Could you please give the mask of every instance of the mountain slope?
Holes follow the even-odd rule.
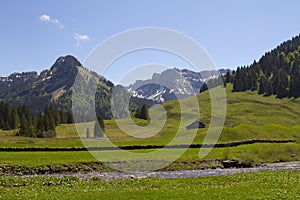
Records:
[[[17,105],[23,104],[27,105],[31,108],[36,110],[37,112],[42,110],[48,102],[54,102],[63,97],[64,96],[68,95],[73,84],[78,71],[78,67],[83,67],[73,56],[67,56],[58,58],[51,68],[42,72],[39,76],[37,76],[24,84],[25,85],[19,85],[17,90],[9,90],[6,95],[2,97],[2,100],[12,104]]]
[[[29,82],[33,81],[38,77],[38,73],[36,72],[25,72],[23,73],[14,73],[9,76],[5,77],[0,77],[0,99],[4,97],[10,93],[11,92],[16,92],[20,90],[20,88]]]
[[[186,69],[180,70],[175,68],[173,69],[169,69],[161,73],[157,73],[153,74],[152,78],[148,80],[138,80],[133,84],[128,87],[128,91],[135,97],[149,99],[160,103],[178,98],[179,99],[185,98],[199,93],[201,88],[204,83],[211,79],[217,78],[218,76],[227,72],[227,70],[212,71],[208,71],[196,72]]]
[[[104,118],[108,118],[112,117],[111,106],[111,98],[114,87],[115,88],[114,84],[105,78],[99,75],[95,72],[90,71],[82,66],[82,64],[74,57],[69,55],[67,56],[63,56],[58,58],[49,70],[44,70],[39,76],[37,72],[19,73],[15,73],[7,77],[0,77],[0,100],[15,105],[20,105],[25,104],[33,111],[37,113],[42,112],[47,104],[53,102],[58,109],[70,112],[72,111],[72,96],[74,89],[74,83],[76,79],[78,81],[76,85],[82,95],[76,99],[82,105],[89,105],[92,100],[92,92],[96,92],[95,97],[96,113]],[[130,103],[130,110],[134,110],[146,103],[149,107],[150,106],[156,103],[150,100],[132,97]],[[87,117],[91,113],[81,113],[81,115]],[[96,91],[91,90],[96,86]]]
[[[300,140],[300,111],[300,98],[295,100],[287,99],[279,99],[274,96],[266,97],[259,95],[254,91],[236,92],[232,92],[232,84],[227,84],[225,89],[227,102],[226,107],[227,113],[225,123],[220,137],[217,143],[223,143],[250,140],[296,140],[299,144]],[[169,143],[176,137],[180,137],[179,143],[186,144],[189,142],[189,138],[192,134],[194,130],[186,130],[186,126],[193,122],[193,116],[199,116],[199,110],[195,108],[195,99],[198,100],[200,111],[200,121],[207,126],[197,130],[197,135],[192,143],[201,144],[206,136],[211,120],[212,115],[211,110],[211,99],[210,92],[214,93],[216,88],[209,90],[199,94],[195,97],[189,97],[184,99],[167,101],[161,104],[165,109],[167,119],[162,129],[156,134],[148,138],[131,137],[128,133],[135,132],[134,128],[129,125],[124,125],[130,127],[132,131],[127,133],[120,129],[118,124],[113,119],[106,121],[107,128],[106,134],[115,144],[123,146],[130,145],[151,145],[155,144],[164,145]],[[133,119],[139,125],[145,125],[145,120]],[[142,134],[142,128],[136,125],[137,134]],[[161,120],[149,122],[154,125]],[[245,145],[245,150],[249,147]],[[213,131],[215,127],[211,127]],[[291,151],[294,151],[291,146]],[[223,155],[223,151],[220,153]]]
[[[49,70],[45,70],[38,76],[36,72],[17,74],[12,75],[6,78],[2,77],[0,80],[8,80],[6,81],[2,81],[0,86],[1,90],[7,90],[2,93],[1,100],[14,105],[19,105],[24,104],[28,106],[36,112],[41,112],[48,103],[53,102],[59,109],[71,112],[71,100],[73,85],[79,70],[83,71],[90,76],[95,76],[99,83],[99,88],[102,92],[102,102],[108,101],[110,89],[114,86],[111,82],[103,78],[101,78],[95,73],[90,72],[84,68],[80,62],[75,57],[67,55],[69,56],[59,57]],[[102,110],[102,107],[106,107],[109,103],[105,103],[100,106],[99,110]],[[17,77],[21,77],[18,79],[13,79],[10,77]],[[7,88],[8,84],[14,85]],[[87,81],[84,78],[83,81]],[[102,114],[106,117],[106,114]]]
[[[300,128],[299,124],[300,120],[300,113],[297,111],[300,110],[300,99],[293,100],[289,99],[279,99],[274,96],[266,97],[259,95],[254,91],[248,91],[241,93],[232,92],[232,84],[228,84],[226,87],[227,111],[225,123],[219,142],[228,142],[252,139],[294,139],[299,141],[300,136],[299,132]],[[198,129],[198,134],[194,142],[197,143],[202,142],[204,138],[211,120],[211,100],[209,90],[197,95],[200,109],[200,121],[204,123],[207,128],[203,129]],[[176,128],[178,127],[181,120],[180,107],[177,101],[172,100],[162,104],[167,110],[168,121],[158,137],[161,137],[169,133],[176,133]],[[193,97],[180,100],[180,104],[193,105]],[[193,107],[183,110],[191,115],[197,115],[196,111]],[[174,130],[169,127],[175,127]],[[190,133],[186,130],[186,134]]]

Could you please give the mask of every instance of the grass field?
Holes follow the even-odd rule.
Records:
[[[0,177],[0,199],[10,200],[11,199],[67,199],[188,199],[281,199],[300,199],[300,193],[299,183],[300,177],[300,171],[263,171],[255,173],[239,174],[216,177],[207,177],[191,179],[138,179],[122,180],[104,181],[97,178],[89,180],[81,180],[72,177],[66,178],[40,178],[26,179],[10,177]]]
[[[226,87],[227,105],[227,114],[224,128],[218,142],[220,143],[245,140],[250,139],[295,139],[300,141],[300,108],[300,99],[277,99],[273,96],[269,97],[264,97],[253,92],[249,91],[241,93],[231,93],[232,85],[230,84]],[[105,120],[106,130],[106,136],[117,145],[164,145],[171,141],[176,135],[179,125],[181,115],[177,101],[171,101],[163,104],[167,112],[168,119],[162,130],[154,136],[145,139],[141,138],[132,137],[122,131],[113,120]],[[61,125],[57,127],[57,138],[51,139],[42,139],[18,137],[14,137],[14,131],[0,131],[0,146],[5,147],[84,147],[79,138],[74,125]],[[208,91],[197,96],[201,113],[201,121],[207,125],[210,123],[210,99]],[[207,132],[208,128],[199,129],[193,143],[202,143]],[[182,99],[183,104],[188,105],[192,105],[193,98]],[[196,115],[194,108],[187,108],[190,115]],[[105,141],[98,140],[96,144],[105,146],[107,145]],[[192,131],[182,130],[182,135],[189,135]],[[136,119],[137,124],[145,124],[146,122]],[[185,137],[182,137],[181,143],[185,143]],[[81,135],[85,135],[85,130],[81,130]]]
[[[300,177],[300,171],[265,171],[256,173],[240,174],[218,177],[211,177],[191,179],[140,179],[105,181],[96,178],[89,180],[81,180],[72,177],[59,179],[48,177],[38,177],[31,179],[7,176],[0,176],[0,199],[116,199],[265,199],[300,199],[299,183]],[[274,140],[291,139],[296,142],[278,144],[274,143],[259,143],[223,148],[214,148],[205,158],[199,158],[199,149],[189,149],[173,163],[163,169],[165,170],[198,169],[220,167],[220,160],[229,159],[237,159],[243,163],[254,165],[270,162],[300,161],[300,103],[300,99],[287,99],[279,100],[272,96],[268,97],[259,96],[255,92],[231,93],[232,86],[228,85],[226,89],[227,101],[227,114],[225,124],[218,142],[223,143],[256,139],[270,139]],[[0,147],[43,147],[56,148],[93,146],[110,146],[108,139],[116,145],[122,146],[139,145],[164,145],[173,140],[177,133],[181,116],[178,101],[171,101],[163,104],[167,112],[167,120],[161,131],[149,138],[138,138],[127,135],[119,128],[114,120],[106,120],[106,137],[102,139],[80,139],[74,125],[64,124],[57,127],[57,138],[41,139],[34,138],[16,137],[14,131],[0,131]],[[0,152],[0,174],[16,175],[29,174],[34,174],[39,171],[50,173],[65,173],[99,171],[111,171],[111,169],[102,164],[91,154],[96,152],[77,151],[73,152]],[[201,112],[201,122],[209,125],[211,117],[209,92],[205,92],[197,96]],[[114,162],[114,155],[119,151],[101,151],[96,153],[106,159],[99,161]],[[192,143],[198,144],[204,141],[208,128],[198,130]],[[165,149],[161,153],[171,159],[180,153],[180,149]],[[181,135],[179,144],[186,144],[190,142],[186,137],[193,133],[181,128]],[[196,115],[196,109],[192,107],[186,107],[188,115]],[[137,150],[129,151],[142,155],[152,150]],[[149,122],[143,120],[133,119],[136,123],[143,126]],[[192,98],[182,100],[184,105],[192,104]],[[121,161],[128,162],[132,157],[124,156]],[[83,137],[85,130],[80,128],[80,133]]]
[[[172,170],[185,168],[194,169],[198,169],[204,167],[199,165],[192,164],[200,161],[222,159],[237,159],[243,162],[247,162],[253,165],[269,162],[284,161],[295,161],[300,160],[300,145],[292,143],[284,144],[269,144],[261,143],[257,144],[244,145],[236,147],[220,148],[215,148],[209,153],[207,157],[200,159],[198,155],[199,153],[199,149],[189,149],[172,165],[167,168]],[[97,159],[92,156],[89,152],[1,152],[0,160],[1,166],[25,166],[30,167],[48,165],[61,165],[76,164],[92,162],[97,162]],[[105,161],[113,160],[113,156],[118,152],[112,151],[101,152],[106,159]],[[177,149],[166,149],[165,153],[171,158],[179,153]],[[144,153],[148,150],[135,150],[134,153]],[[129,157],[124,157],[122,161],[126,161],[132,159]],[[181,165],[185,162],[187,166]],[[188,166],[188,162],[192,166]]]
[[[275,140],[284,139],[292,139],[297,141],[295,143],[285,144],[255,144],[229,148],[222,148],[214,149],[204,160],[235,158],[250,161],[254,164],[258,164],[263,162],[286,161],[300,160],[300,111],[300,99],[277,99],[273,96],[269,97],[264,97],[253,92],[249,91],[242,93],[231,93],[232,85],[229,84],[226,89],[227,101],[227,114],[224,128],[218,142],[222,143],[252,139],[271,139]],[[107,139],[84,139],[85,144],[92,146],[108,146],[107,137],[117,145],[163,145],[168,143],[175,137],[180,119],[180,110],[178,105],[178,101],[171,101],[163,104],[167,112],[168,119],[162,130],[157,134],[151,137],[145,139],[132,137],[124,133],[113,120],[105,120]],[[91,162],[97,161],[94,157],[87,152],[2,152],[0,156],[0,165],[37,166],[51,164],[65,164]],[[0,131],[0,147],[82,147],[84,146],[77,133],[74,125],[65,124],[57,127],[57,138],[47,139],[43,139],[19,137],[14,137],[14,131]],[[208,91],[197,96],[199,102],[201,113],[201,121],[208,125],[210,121],[210,100]],[[189,149],[176,161],[181,162],[193,162],[203,160],[198,157],[199,149]],[[202,143],[207,131],[207,127],[203,129],[199,129],[193,143]],[[165,150],[166,154],[171,156],[176,153],[176,149]],[[192,98],[182,99],[185,105],[191,104]],[[182,136],[189,135],[192,131],[182,130]],[[137,124],[143,125],[148,122],[136,119]],[[188,113],[195,114],[195,108],[188,108]],[[106,151],[104,156],[108,158],[113,154]],[[178,143],[186,144],[185,136]],[[144,153],[148,151],[142,150],[135,152]],[[84,135],[85,129],[80,131]]]

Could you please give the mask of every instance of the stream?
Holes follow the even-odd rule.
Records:
[[[59,178],[68,176],[72,176],[77,177],[81,179],[90,179],[94,177],[100,178],[104,180],[128,179],[135,178],[159,178],[163,179],[176,178],[192,178],[212,176],[220,176],[232,174],[241,173],[257,172],[263,170],[300,170],[300,162],[284,162],[280,163],[274,163],[264,164],[264,166],[255,167],[251,168],[240,168],[218,169],[191,170],[169,171],[145,172],[97,172],[85,173],[63,174],[39,175],[33,175],[21,176],[27,178],[31,178],[39,176],[40,177],[54,177]]]

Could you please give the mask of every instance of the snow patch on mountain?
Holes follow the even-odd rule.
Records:
[[[169,69],[160,73],[153,73],[152,79],[144,80],[138,80],[127,88],[133,97],[143,98],[155,101],[159,103],[175,99],[179,99],[188,97],[199,93],[201,88],[204,83],[211,79],[217,79],[220,75],[224,75],[227,71],[227,70],[195,72],[187,69],[180,70],[175,68],[173,69]]]

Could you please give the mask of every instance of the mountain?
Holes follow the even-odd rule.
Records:
[[[37,113],[42,112],[47,104],[52,103],[55,105],[58,110],[63,110],[67,112],[72,112],[72,96],[74,89],[83,95],[77,97],[75,101],[79,101],[81,105],[90,105],[92,99],[93,86],[96,86],[95,101],[97,114],[102,116],[104,118],[108,118],[112,117],[111,104],[111,97],[114,90],[115,86],[112,82],[94,72],[84,68],[80,62],[74,56],[67,55],[58,58],[50,69],[44,71],[39,74],[35,72],[15,73],[7,77],[0,77],[0,101],[8,103],[12,105],[26,105],[33,111]],[[132,97],[130,100],[129,110],[135,110],[145,104],[150,106],[156,103],[150,100]],[[91,113],[80,113],[81,117],[87,118]],[[77,81],[76,88],[74,88],[75,78]],[[118,86],[118,88],[123,88],[122,86]]]
[[[127,87],[120,86],[116,87],[112,82],[94,72],[90,71],[82,66],[82,65],[74,56],[67,55],[58,58],[50,69],[44,71],[39,74],[35,72],[15,73],[7,77],[0,77],[0,100],[15,105],[20,105],[24,104],[36,112],[42,112],[47,104],[52,103],[60,110],[71,112],[72,106],[72,93],[74,90],[74,83],[78,74],[80,74],[79,80],[81,85],[79,89],[82,94],[77,100],[82,105],[88,105],[93,101],[84,94],[91,91],[92,85],[97,85],[95,97],[96,108],[96,112],[104,118],[108,118],[112,117],[111,104],[111,99],[114,89],[118,90],[120,94],[127,95],[131,95],[128,109],[132,111],[145,104],[149,106],[166,101],[178,98],[184,98],[193,95],[198,94],[203,83],[210,79],[218,77],[219,73],[223,73],[228,70],[216,71],[211,71],[195,72],[185,69],[181,70],[177,69],[170,69],[163,72],[161,74],[155,73],[151,80],[138,81],[134,84]],[[129,112],[124,108],[121,113],[118,113],[118,116],[123,117]],[[89,115],[88,112],[83,115]]]
[[[83,67],[73,56],[67,56],[58,58],[51,68],[42,72],[38,76],[36,72],[29,73],[36,75],[29,78],[25,76],[18,76],[20,80],[16,79],[9,79],[10,84],[6,81],[8,85],[7,91],[1,96],[2,100],[11,104],[16,105],[24,104],[37,111],[41,111],[49,102],[57,102],[61,99],[70,94],[70,90],[75,79],[78,71],[78,67]],[[21,73],[24,74],[29,74],[27,73]],[[11,77],[12,75],[8,76]]]
[[[266,96],[276,95],[277,98],[291,97],[296,98],[300,97],[300,34],[290,40],[284,42],[271,51],[266,53],[260,58],[258,62],[254,61],[250,66],[238,67],[232,78],[233,88],[233,92],[240,92],[248,90],[257,90],[258,94],[262,94]]]
[[[206,82],[211,79],[216,79],[220,74],[224,75],[229,70],[209,71],[196,72],[186,69],[180,70],[175,68],[173,69],[169,69],[160,73],[154,73],[151,79],[145,80],[138,80],[127,88],[130,93],[135,97],[149,99],[160,103],[178,98],[185,98],[199,93],[202,86]]]
[[[9,92],[13,91],[18,90],[19,87],[21,87],[27,83],[36,79],[38,75],[38,73],[36,72],[26,72],[24,73],[14,73],[9,76],[4,77],[0,77],[0,99],[6,96]]]
[[[38,72],[15,73],[7,77],[0,77],[0,86],[1,94],[0,99],[13,105],[19,105],[24,104],[28,106],[36,112],[40,112],[44,109],[46,105],[53,102],[59,110],[71,111],[71,99],[74,82],[79,71],[80,70],[86,74],[91,74],[99,80],[99,90],[101,90],[101,102],[109,101],[109,96],[110,90],[114,85],[109,81],[102,77],[101,78],[95,73],[91,72],[84,68],[80,62],[74,57],[69,55],[67,56],[63,56],[58,58],[49,70],[45,70],[38,75]],[[107,107],[108,103],[104,103],[100,110],[104,107],[106,108],[102,110],[109,110]],[[105,117],[107,117],[105,113]]]

